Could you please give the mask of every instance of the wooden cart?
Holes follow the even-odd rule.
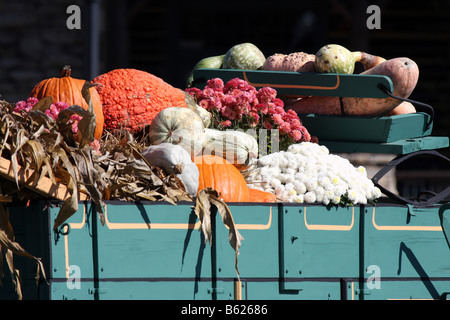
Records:
[[[88,201],[80,202],[80,209],[53,233],[53,223],[59,209],[56,203],[37,202],[28,206],[17,204],[8,206],[17,241],[30,253],[41,258],[45,267],[48,283],[41,280],[37,286],[34,280],[36,264],[19,256],[15,261],[17,268],[22,270],[24,299],[140,299],[227,300],[231,299],[264,300],[332,299],[336,300],[411,299],[445,299],[450,291],[450,203],[444,198],[435,201],[411,203],[386,197],[372,205],[358,205],[345,207],[284,203],[269,204],[228,203],[237,227],[244,238],[238,259],[239,278],[235,268],[235,252],[228,242],[228,232],[219,215],[213,211],[213,236],[211,244],[205,243],[203,233],[199,232],[200,222],[192,210],[193,203],[130,202],[106,201],[105,226],[100,223],[93,204]],[[332,152],[362,152],[404,155],[448,147],[448,137],[431,137],[432,122],[428,113],[421,113],[389,117],[359,119],[309,115],[302,117],[305,126]],[[364,95],[381,94],[376,89],[378,80],[389,86],[390,80],[375,76],[365,88],[372,88]],[[347,81],[353,77],[343,77],[334,95],[349,95]],[[0,290],[0,298],[15,298],[5,280]],[[195,77],[201,79],[218,75],[208,70],[199,70]],[[298,85],[304,85],[302,75],[297,74],[290,80]],[[252,79],[252,83],[265,84],[265,77]],[[233,71],[228,77],[243,76],[242,71]],[[256,76],[258,71],[245,74],[246,79]],[[330,81],[331,76],[319,81]],[[307,84],[317,79],[306,79]]]

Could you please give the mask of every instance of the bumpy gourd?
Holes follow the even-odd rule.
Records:
[[[160,143],[162,144],[148,146],[142,150],[141,154],[147,161],[150,165],[162,168],[167,174],[173,174],[177,176],[184,185],[187,193],[193,197],[197,194],[199,183],[199,172],[198,168],[191,159],[190,154],[180,146],[169,143]]]
[[[332,73],[353,74],[354,70],[355,62],[355,58],[349,50],[339,45],[335,45],[327,45],[322,47],[316,54],[315,60],[316,68],[319,72],[328,73]]]
[[[265,57],[258,47],[251,43],[242,43],[234,46],[228,50],[223,59],[223,63],[222,68],[227,69],[234,69],[255,70],[261,68],[265,61]]]
[[[232,163],[240,170],[246,169],[254,163],[258,156],[258,142],[253,136],[242,131],[232,130],[225,130],[225,131],[214,129],[210,129],[206,128],[204,132],[203,154],[213,154],[225,158]]]
[[[196,112],[187,108],[181,107],[170,107],[160,111],[155,117],[148,128],[150,144],[158,144],[166,142],[182,146],[192,157],[201,152],[204,138],[204,125],[202,120]]]
[[[149,125],[158,112],[163,109],[169,107],[186,107],[185,100],[185,96],[183,90],[174,87],[160,78],[145,71],[130,68],[128,69],[115,69],[96,77],[93,82],[101,84],[97,88],[99,94],[103,105],[103,110],[105,121],[105,128],[110,131],[126,129],[132,133],[141,133],[147,125]]]
[[[289,54],[283,54],[277,53],[268,57],[265,62],[261,69],[263,70],[274,71],[302,72],[316,72],[315,65],[315,55],[302,52],[294,52]]]
[[[323,73],[330,73],[353,74],[356,62],[360,62],[363,64],[365,71],[387,60],[383,58],[360,51],[352,52],[340,45],[334,44],[330,44],[322,47],[315,55],[315,66],[317,71]]]

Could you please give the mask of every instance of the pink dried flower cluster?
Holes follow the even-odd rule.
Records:
[[[270,87],[263,87],[258,90],[254,87],[244,80],[237,78],[230,80],[225,84],[221,78],[214,78],[207,81],[207,84],[203,90],[196,88],[189,88],[185,90],[194,97],[199,105],[212,113],[214,121],[213,126],[220,129],[228,128],[241,129],[253,128],[257,129],[261,128],[270,130],[275,129],[279,130],[280,139],[288,140],[292,143],[297,143],[303,141],[310,141],[311,137],[309,133],[302,123],[297,114],[292,110],[285,111],[284,106],[284,102],[278,98],[276,90]]]
[[[36,105],[38,101],[38,99],[34,97],[30,97],[25,101],[21,101],[17,102],[15,107],[14,111],[23,115],[24,115],[30,111],[31,111],[35,104]]]
[[[32,110],[34,106],[38,103],[38,99],[34,97],[30,97],[25,101],[21,101],[17,102],[15,107],[14,112],[18,113],[22,115],[26,115],[30,111]],[[67,109],[69,106],[66,102],[56,102],[51,105],[46,111],[45,109],[45,114],[55,120],[57,119],[59,113],[63,110]],[[70,118],[72,125],[72,131],[74,134],[75,139],[77,139],[78,129],[78,122],[83,118],[77,114],[73,114]],[[99,151],[99,143],[96,139],[90,144],[95,150]]]
[[[34,97],[30,97],[25,101],[21,101],[17,102],[14,111],[23,115],[27,114],[36,105],[39,100]],[[51,105],[46,111],[45,109],[45,114],[49,116],[56,121],[59,113],[63,110],[67,109],[70,106],[66,103],[62,102],[56,102]],[[72,123],[72,130],[75,135],[78,131],[78,122],[83,118],[78,115],[74,114],[69,118]]]

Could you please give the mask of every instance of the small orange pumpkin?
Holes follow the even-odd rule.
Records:
[[[212,188],[221,194],[221,198],[226,202],[249,202],[249,189],[245,180],[241,173],[232,163],[221,157],[213,155],[202,155],[194,158],[194,162],[197,166],[199,170],[199,186],[198,191],[207,188]]]
[[[71,70],[70,66],[65,66],[59,78],[55,77],[47,79],[41,81],[35,86],[30,94],[30,97],[34,97],[40,99],[50,96],[54,102],[66,102],[69,106],[74,105],[78,105],[86,110],[88,109],[88,105],[82,95],[81,91],[86,81],[81,79],[76,79],[71,77]],[[94,135],[97,140],[100,140],[103,132],[104,118],[101,101],[98,93],[94,86],[90,90],[90,94],[94,109],[94,113],[96,117],[96,127]]]
[[[276,202],[277,198],[275,194],[257,189],[251,188],[249,188],[249,202]]]

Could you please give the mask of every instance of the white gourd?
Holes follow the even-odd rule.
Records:
[[[207,128],[210,126],[212,117],[212,114],[208,111],[202,107],[200,107],[197,103],[193,108],[194,111],[199,115],[203,122],[205,128]]]
[[[242,131],[234,130],[226,130],[224,131],[215,129],[205,128],[204,133],[203,154],[213,154],[225,158],[236,166],[240,170],[246,169],[254,163],[258,156],[258,145],[257,141],[253,136]]]
[[[204,108],[199,106],[191,95],[185,92],[185,100],[187,107],[197,113],[202,120],[205,128],[207,128],[211,125],[212,114]]]
[[[167,174],[174,174],[181,180],[185,187],[186,191],[190,196],[194,197],[197,193],[199,185],[199,171],[197,165],[191,160],[191,156],[185,149],[180,146],[169,143],[160,143],[162,144],[148,146],[142,150],[141,154],[147,161],[150,165],[162,168]]]
[[[198,114],[189,108],[179,107],[170,107],[160,111],[149,126],[149,136],[150,144],[154,145],[166,142],[181,146],[188,152],[192,158],[201,152],[204,138],[204,125],[202,120]]]

